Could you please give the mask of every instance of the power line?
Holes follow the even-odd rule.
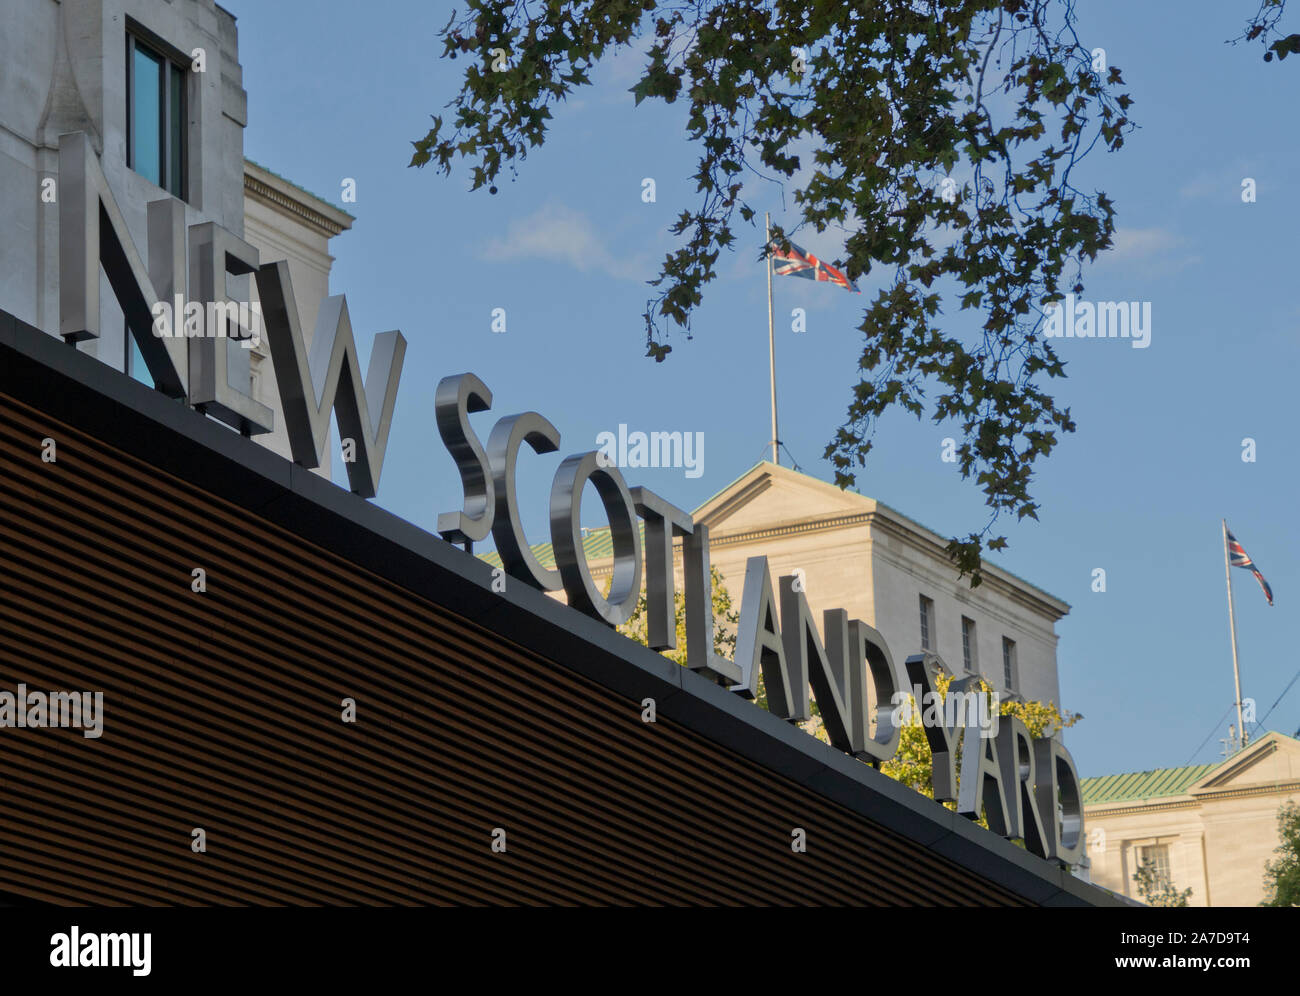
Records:
[[[784,443],[783,441],[779,441],[780,446],[791,460],[792,467],[795,471],[802,472],[802,469],[795,457]]]
[[[1184,767],[1190,765],[1195,758],[1211,739],[1216,731],[1221,728],[1222,723],[1228,716],[1235,707],[1235,702],[1225,710],[1222,717],[1215,723],[1210,732],[1202,743],[1185,762]]]
[[[1274,703],[1261,719],[1256,724],[1252,733],[1257,733],[1264,722],[1286,695],[1300,677],[1300,671],[1299,669]]]

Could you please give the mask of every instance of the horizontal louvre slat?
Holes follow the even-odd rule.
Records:
[[[578,675],[540,649],[523,647],[238,507],[0,394],[0,606],[6,635],[0,650],[0,689],[104,691],[104,737],[94,741],[68,730],[0,730],[0,893],[53,903],[210,904],[1024,904],[1015,894],[668,719],[643,725],[638,705]],[[357,699],[359,723],[343,724],[338,717],[343,696]],[[507,828],[508,853],[490,853],[490,830]],[[206,855],[188,848],[193,826],[209,831]],[[40,439],[58,440],[57,463],[40,462]],[[790,830],[808,830],[808,853],[791,853]],[[208,592],[189,590],[193,567],[207,571]]]

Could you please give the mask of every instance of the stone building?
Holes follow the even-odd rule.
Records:
[[[0,307],[51,335],[60,334],[60,141],[63,136],[84,133],[137,252],[146,260],[158,241],[150,239],[149,203],[173,198],[182,205],[185,229],[211,222],[252,246],[262,263],[287,259],[294,284],[305,341],[310,344],[319,303],[329,290],[329,239],[350,227],[351,216],[243,157],[248,98],[242,84],[235,17],[210,0],[0,0],[0,231]],[[283,455],[290,453],[283,424],[273,416],[280,400],[264,339],[254,350],[230,339],[224,342],[230,385],[270,412],[271,430],[253,437]],[[151,382],[106,273],[100,270],[97,336],[76,341],[76,347],[110,366]],[[254,306],[258,301],[250,275],[232,275],[227,278],[227,297]],[[320,473],[329,474],[328,449]]]
[[[1190,888],[1189,906],[1248,906],[1264,900],[1264,871],[1278,844],[1278,811],[1288,801],[1300,802],[1300,741],[1272,731],[1222,762],[1082,779],[1082,784],[1092,882],[1126,896],[1137,898],[1133,876],[1142,862],[1150,862],[1177,892]]]
[[[818,623],[825,609],[842,609],[881,632],[900,667],[908,656],[926,650],[938,655],[955,675],[979,674],[1001,697],[1061,704],[1061,684],[1057,672],[1057,622],[1071,610],[1064,601],[993,564],[984,563],[984,583],[974,589],[954,571],[941,536],[881,502],[764,460],[694,510],[693,520],[708,526],[711,565],[719,572],[738,611],[744,591],[746,559],[766,556],[774,589],[777,577],[801,571],[807,600]],[[606,583],[613,563],[610,531],[601,527],[585,534],[584,550],[597,584]],[[550,544],[533,544],[532,551],[544,568],[556,566]],[[497,567],[498,554],[486,553],[483,559]],[[677,582],[681,591],[681,556],[679,543]]]
[[[779,576],[802,571],[808,604],[819,622],[824,609],[838,608],[878,629],[900,663],[908,656],[925,650],[938,654],[956,675],[978,673],[1002,696],[1061,704],[1055,623],[1069,612],[1068,603],[986,561],[983,584],[972,590],[968,579],[959,579],[945,551],[945,538],[881,502],[764,460],[694,510],[694,520],[709,527],[711,565],[719,571],[736,607],[741,603],[746,563],[751,556],[767,556],[773,586]],[[608,579],[613,559],[608,529],[592,529],[583,544],[594,576],[600,583]],[[543,567],[555,566],[550,544],[542,543],[532,547]],[[484,558],[497,565],[495,553]]]
[[[947,539],[879,501],[769,462],[758,464],[699,507],[694,518],[709,527],[712,559],[736,599],[741,596],[746,561],[750,556],[767,555],[773,578],[801,570],[809,604],[818,620],[825,609],[839,608],[877,628],[900,658],[926,649],[938,654],[955,674],[978,673],[1002,695],[1061,704],[1054,624],[1069,612],[1067,603],[995,565],[986,564],[983,584],[972,590],[968,579],[959,579],[945,551]]]

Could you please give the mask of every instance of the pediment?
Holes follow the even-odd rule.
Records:
[[[1193,795],[1245,788],[1256,786],[1300,781],[1300,741],[1275,732],[1271,732],[1217,767],[1188,789],[1189,794]]]
[[[765,461],[756,466],[695,510],[695,520],[706,524],[712,533],[732,533],[761,528],[770,528],[777,524],[869,512],[875,510],[875,501],[856,493],[844,491],[835,486],[800,473]]]

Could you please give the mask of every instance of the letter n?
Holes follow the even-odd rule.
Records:
[[[846,669],[841,661],[838,668],[833,667],[820,638],[804,593],[794,589],[795,574],[779,577],[782,635],[793,698],[791,718],[801,721],[811,718],[808,691],[810,682],[831,742],[838,749],[852,754],[856,747],[850,734],[853,725],[850,710],[845,704],[848,693]]]
[[[182,338],[153,336],[153,308],[159,301],[150,273],[183,272],[184,243],[163,248],[173,254],[168,258],[152,258],[148,270],[139,254],[86,133],[80,132],[59,136],[60,199],[59,208],[59,332],[67,342],[74,343],[99,338],[99,272],[101,264],[158,390],[174,398],[187,397],[187,344]],[[149,204],[149,229],[161,228],[174,202],[169,198]]]
[[[368,369],[363,383],[345,297],[332,296],[322,300],[309,355],[304,343],[287,261],[278,261],[260,266],[256,275],[265,326],[281,398],[283,413],[294,461],[308,468],[320,467],[329,435],[329,415],[334,410],[342,437],[355,439],[359,458],[346,464],[350,489],[367,499],[376,495],[407,342],[399,331],[381,332],[374,337]]]

